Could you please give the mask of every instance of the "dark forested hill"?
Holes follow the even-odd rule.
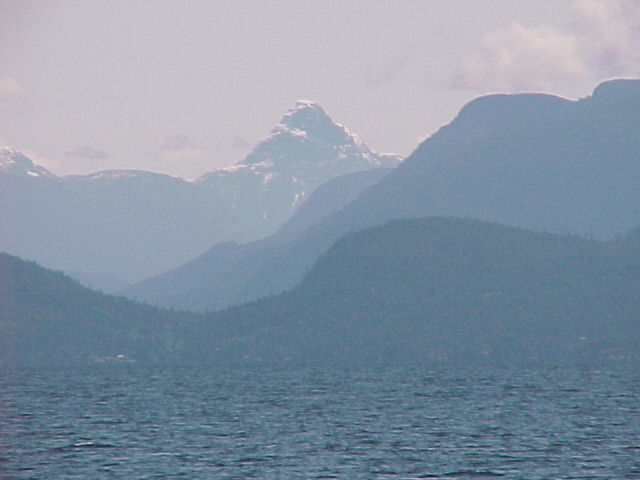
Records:
[[[276,362],[345,364],[411,362],[591,362],[615,359],[632,360],[640,358],[640,249],[632,236],[609,242],[543,233],[472,220],[436,217],[424,219],[400,220],[349,235],[334,244],[294,290],[207,316],[164,311],[86,289],[65,276],[4,254],[0,255],[0,363],[75,364],[133,359],[143,362],[208,363]]]
[[[160,310],[133,302],[122,297],[113,297],[87,289],[63,274],[49,270],[7,254],[0,254],[0,364],[80,364],[107,361],[150,361],[163,363],[177,361],[180,356],[181,346],[178,338],[196,317],[190,314],[181,314]]]
[[[478,361],[521,362],[589,361],[637,357],[640,339],[640,255],[623,243],[604,243],[571,236],[538,233],[492,223],[445,218],[398,221],[349,235],[335,244],[295,289],[286,293],[222,312],[215,317],[217,328],[200,330],[190,341],[188,351],[197,358],[205,356],[214,361],[243,360],[310,362]],[[215,337],[227,339],[213,351],[208,347]]]

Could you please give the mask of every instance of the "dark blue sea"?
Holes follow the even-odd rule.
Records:
[[[147,367],[133,364],[61,369],[52,368],[4,370],[0,376],[0,479],[202,478],[223,479],[476,479],[617,479],[640,478],[640,370],[636,367],[411,367],[368,368],[196,367]]]

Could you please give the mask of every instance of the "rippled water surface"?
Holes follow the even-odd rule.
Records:
[[[5,371],[0,375],[0,478],[176,478],[266,479],[493,478],[555,479],[564,478],[640,478],[640,369],[628,367],[592,368],[455,368],[317,369],[186,367],[168,368],[121,365],[82,369],[25,369]]]

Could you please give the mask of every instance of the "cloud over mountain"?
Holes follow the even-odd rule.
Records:
[[[578,0],[573,3],[574,18],[573,27],[576,35],[582,39],[583,47],[588,51],[583,52],[590,66],[595,73],[608,76],[627,75],[637,75],[640,71],[639,61],[640,55],[638,48],[640,41],[640,3],[634,0],[611,0],[607,1],[585,0]]]
[[[640,3],[629,0],[577,0],[572,3],[572,20],[570,25],[562,30],[548,26],[529,27],[516,22],[489,33],[483,38],[477,50],[463,58],[450,81],[450,87],[461,89],[504,90],[508,91],[545,90],[588,82],[612,76],[634,76],[640,73],[638,44],[640,44]]]

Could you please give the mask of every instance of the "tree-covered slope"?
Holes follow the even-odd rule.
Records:
[[[0,254],[0,363],[17,364],[80,364],[104,361],[139,361],[172,362],[179,359],[181,348],[179,337],[197,319],[194,315],[163,311],[119,297],[108,296],[84,287],[63,274],[49,270],[7,254]]]
[[[438,361],[457,362],[480,361],[519,362],[595,361],[613,358],[636,358],[640,339],[640,254],[626,244],[597,242],[576,237],[540,233],[478,221],[443,218],[398,221],[349,235],[335,244],[317,263],[299,286],[286,293],[224,311],[214,317],[214,325],[204,326],[189,339],[189,354],[212,361],[270,361],[358,363],[408,361]]]
[[[640,248],[634,234],[609,242],[543,233],[472,220],[434,217],[424,219],[400,220],[348,235],[336,243],[317,263],[298,286],[288,292],[206,316],[160,310],[122,298],[108,296],[87,289],[65,276],[2,253],[0,259],[0,364],[80,364],[107,361],[135,361],[162,363],[204,363],[281,362],[323,364],[340,364],[414,362],[595,362],[614,359],[640,360]]]

